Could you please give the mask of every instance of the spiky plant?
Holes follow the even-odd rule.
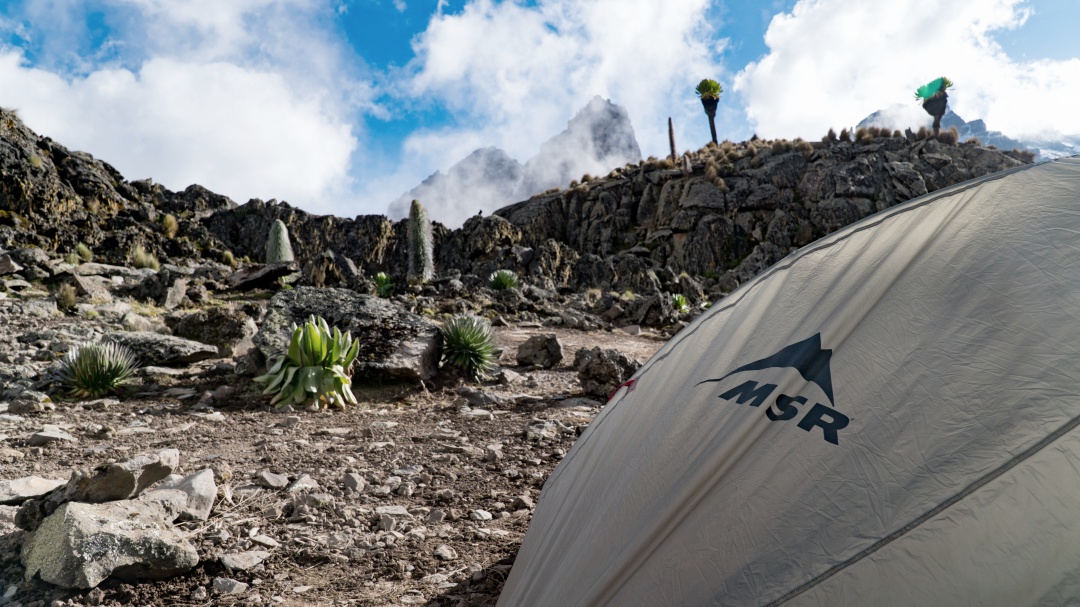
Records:
[[[167,238],[171,239],[175,237],[179,228],[178,222],[175,216],[171,214],[166,214],[162,219],[161,226],[162,232]]]
[[[433,239],[431,222],[423,205],[417,200],[412,200],[408,221],[409,277],[423,283],[430,281],[434,276]]]
[[[377,296],[381,298],[388,298],[393,295],[394,286],[392,278],[384,272],[380,272],[375,275],[374,280],[375,283]]]
[[[935,137],[939,132],[941,119],[946,112],[948,96],[946,91],[954,86],[952,81],[946,77],[942,76],[918,88],[915,93],[915,100],[921,100],[923,109],[934,118],[932,127]]]
[[[222,255],[222,261],[227,265],[233,268],[237,267],[237,261],[234,255],[230,250],[226,250]]]
[[[494,335],[490,324],[482,318],[471,315],[459,315],[453,317],[441,331],[443,342],[443,360],[461,369],[472,378],[476,378],[493,368],[494,350]]]
[[[88,246],[83,243],[78,243],[76,247],[76,252],[79,258],[84,262],[89,262],[93,259],[93,255],[92,251]]]
[[[293,262],[295,259],[289,238],[287,227],[280,219],[276,219],[271,226],[266,245],[265,262],[269,264],[272,263]]]
[[[146,251],[142,245],[137,245],[133,250],[131,254],[132,263],[135,268],[149,268],[155,271],[160,270],[160,263],[156,256]]]
[[[331,330],[325,319],[311,315],[308,320],[300,326],[293,325],[290,339],[285,350],[275,357],[267,374],[254,378],[255,382],[265,385],[263,394],[275,394],[270,404],[278,406],[290,405],[299,406],[313,405],[318,408],[337,406],[343,408],[348,404],[357,402],[351,390],[351,372],[359,350],[359,339],[353,339],[350,332],[342,333],[337,327]]]
[[[689,303],[686,297],[681,294],[677,293],[672,295],[671,300],[672,305],[676,312],[683,314],[689,311]]]
[[[512,270],[501,269],[496,271],[489,276],[489,285],[492,290],[503,290],[517,288],[520,283],[518,276]]]
[[[63,283],[58,288],[55,294],[55,298],[58,308],[62,310],[70,310],[74,308],[77,302],[77,296],[75,287],[69,283]]]
[[[712,141],[713,143],[717,143],[717,136],[715,126],[715,118],[718,102],[723,91],[721,86],[717,81],[709,79],[703,79],[697,86],[695,90],[702,103],[704,110],[708,117]]]
[[[73,346],[61,360],[56,376],[59,382],[67,391],[68,395],[77,398],[96,398],[109,393],[114,393],[130,380],[132,374],[138,367],[136,358],[133,352],[124,346],[113,342],[106,342],[100,344],[84,343]]]

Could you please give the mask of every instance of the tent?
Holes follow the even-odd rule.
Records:
[[[549,477],[498,605],[509,606],[810,605],[1059,605],[1080,603],[1080,156],[1013,169],[944,189],[878,213],[797,251],[716,304],[666,344],[618,391]]]

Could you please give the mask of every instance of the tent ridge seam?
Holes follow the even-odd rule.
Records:
[[[909,533],[931,519],[1030,458],[1080,425],[1080,415],[1068,421],[1061,427],[1035,444],[978,479],[966,488],[901,528],[843,562],[838,564],[779,598],[768,603],[763,607],[776,607],[791,600],[843,570],[869,556],[894,541]]]

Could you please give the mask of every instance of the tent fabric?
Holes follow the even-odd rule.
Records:
[[[725,298],[673,338],[639,370],[630,386],[620,388],[548,479],[498,605],[502,606],[767,605],[1059,605],[1080,594],[1080,157],[1014,169],[940,190],[872,216],[799,250]]]

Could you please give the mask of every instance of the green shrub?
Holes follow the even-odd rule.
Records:
[[[378,272],[374,278],[377,296],[381,298],[388,298],[392,296],[394,288],[393,279],[383,272]]]
[[[483,373],[493,368],[494,350],[494,335],[490,324],[482,318],[471,315],[461,315],[453,317],[441,331],[443,339],[443,360],[464,370],[470,377],[477,378]]]
[[[417,200],[412,200],[408,221],[409,268],[408,273],[409,277],[423,283],[430,281],[434,277],[433,244],[433,239],[431,222],[422,204]]]
[[[149,268],[158,271],[160,267],[159,260],[152,253],[147,253],[142,245],[139,245],[134,248],[131,255],[132,263],[135,268]]]
[[[295,259],[289,238],[287,227],[279,218],[272,223],[266,244],[265,263],[274,263],[293,262]]]
[[[234,256],[234,255],[230,250],[226,250],[222,255],[222,261],[227,265],[233,268],[237,267],[237,261]]]
[[[74,286],[68,283],[64,283],[60,285],[55,294],[55,298],[58,308],[62,310],[70,310],[74,308],[77,302],[76,290]]]
[[[672,305],[676,312],[683,314],[689,311],[689,303],[687,299],[684,295],[676,293],[672,295],[671,300]]]
[[[178,222],[175,216],[171,214],[166,214],[162,219],[161,225],[162,231],[166,236],[166,237],[170,239],[174,238],[178,231],[179,227]]]
[[[74,252],[70,252],[65,258],[65,262],[72,266],[76,266],[80,264],[81,260],[78,254]]]
[[[502,269],[492,273],[489,277],[489,285],[492,290],[503,290],[507,289],[518,288],[520,284],[519,278],[513,271]]]
[[[70,396],[77,398],[96,398],[109,393],[114,393],[130,380],[131,375],[137,369],[136,356],[127,348],[114,342],[107,342],[100,344],[84,343],[72,347],[60,362],[57,378]]]
[[[88,246],[83,243],[78,243],[76,247],[76,252],[79,258],[84,262],[89,262],[93,259],[93,255],[92,251]]]
[[[284,351],[275,357],[267,374],[257,377],[253,381],[265,385],[264,394],[274,394],[271,404],[279,406],[286,405],[302,406],[313,405],[319,408],[337,406],[344,408],[346,404],[357,402],[351,390],[351,372],[359,350],[359,339],[352,339],[350,331],[344,334],[336,327],[331,331],[326,321],[322,317],[311,316],[302,326],[293,325],[291,337]]]

